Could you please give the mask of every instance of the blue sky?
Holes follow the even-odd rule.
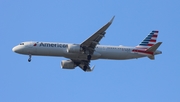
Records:
[[[0,76],[0,102],[52,102],[66,102],[79,101],[92,102],[96,101],[111,102],[175,102],[180,102],[180,81],[179,46],[178,48],[180,33],[180,11],[179,0],[129,0],[124,1],[116,0],[101,0],[97,1],[93,0],[89,1],[79,0],[75,1],[71,0],[0,0],[0,35],[1,39]],[[61,57],[41,57],[33,56],[31,63],[27,62],[28,56],[20,55],[13,52],[11,48],[23,41],[47,41],[58,42],[81,43],[111,19],[115,15],[114,23],[108,29],[105,37],[101,40],[100,44],[111,45],[120,45],[135,46],[141,42],[152,30],[159,30],[159,35],[158,40],[163,42],[159,49],[163,51],[163,54],[156,56],[156,60],[153,61],[145,58],[134,60],[119,61],[107,60],[102,60],[92,61],[91,65],[96,65],[95,70],[90,73],[86,73],[77,67],[75,70],[64,70],[60,68],[60,61],[66,59]]]

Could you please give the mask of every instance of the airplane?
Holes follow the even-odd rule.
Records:
[[[27,55],[29,56],[28,61],[31,62],[31,57],[34,56],[45,56],[64,57],[69,59],[67,60],[62,60],[61,63],[61,68],[64,69],[75,69],[78,65],[81,69],[86,72],[90,72],[93,71],[94,67],[90,67],[90,64],[91,60],[103,59],[118,60],[136,59],[144,57],[148,57],[149,59],[154,60],[155,59],[155,55],[161,54],[163,52],[159,50],[156,49],[163,43],[161,42],[156,43],[159,31],[155,30],[154,30],[150,33],[148,35],[140,44],[134,47],[122,46],[123,45],[118,46],[102,45],[99,44],[100,40],[105,36],[107,28],[112,24],[114,17],[100,29],[87,39],[80,44],[69,43],[51,42],[42,42],[32,41],[22,42],[18,45],[14,47],[13,47],[12,51],[21,54]]]

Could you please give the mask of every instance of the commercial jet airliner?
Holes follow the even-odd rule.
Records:
[[[155,43],[158,35],[158,31],[157,30],[153,30],[140,44],[134,47],[122,46],[123,45],[117,46],[103,45],[99,45],[100,40],[105,36],[107,28],[111,25],[114,18],[114,16],[111,20],[100,29],[87,39],[83,42],[80,44],[67,43],[51,42],[39,42],[35,41],[23,42],[13,48],[12,50],[17,53],[27,55],[29,56],[28,60],[30,63],[31,59],[31,56],[35,55],[38,56],[49,56],[64,57],[70,59],[61,61],[61,67],[64,69],[73,69],[78,66],[83,70],[87,72],[93,71],[94,67],[90,67],[90,61],[92,60],[101,59],[122,60],[131,59],[135,59],[144,57],[148,57],[149,59],[154,60],[155,59],[155,55],[163,53],[161,51],[157,50],[158,48],[162,43],[162,42]]]

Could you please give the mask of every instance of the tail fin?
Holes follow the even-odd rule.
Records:
[[[153,30],[138,46],[135,47],[142,48],[149,48],[153,46],[156,42],[158,36],[158,32],[160,31],[157,31]]]

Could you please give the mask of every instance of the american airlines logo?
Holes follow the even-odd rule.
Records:
[[[68,45],[66,44],[60,44],[48,43],[43,43],[41,42],[39,46],[42,47],[40,46],[45,47],[54,47],[67,48]]]

